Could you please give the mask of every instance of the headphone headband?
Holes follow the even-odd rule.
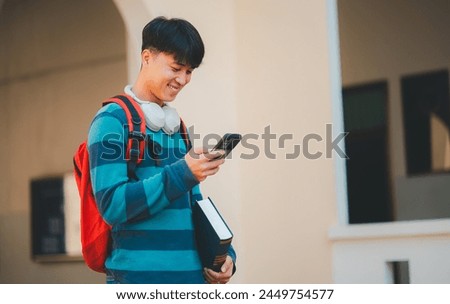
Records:
[[[131,85],[127,85],[124,89],[125,93],[133,98],[140,106],[145,116],[146,124],[151,131],[157,132],[162,129],[166,134],[171,135],[179,131],[180,123],[181,121],[176,109],[171,107],[166,104],[162,107],[157,104],[153,102],[140,100],[134,93]]]

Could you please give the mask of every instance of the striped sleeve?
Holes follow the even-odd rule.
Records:
[[[200,185],[197,185],[193,187],[191,191],[191,200],[192,202],[199,201],[203,199],[203,197],[200,190]]]
[[[127,135],[124,131],[126,120],[124,113],[118,105],[111,104],[104,107],[98,112],[91,125],[88,137],[88,146],[91,178],[94,194],[100,211],[106,222],[110,224],[121,224],[142,219],[149,218],[165,208],[174,200],[190,191],[198,182],[189,169],[184,159],[179,160],[170,165],[166,166],[152,175],[138,181],[129,180],[127,173],[127,162],[125,158]]]

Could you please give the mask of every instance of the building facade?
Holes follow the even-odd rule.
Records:
[[[179,0],[17,1],[5,0],[0,3],[0,92],[1,99],[0,123],[6,131],[0,139],[0,163],[4,173],[0,181],[0,283],[103,283],[105,277],[91,271],[81,262],[37,263],[30,257],[31,243],[29,182],[32,178],[71,172],[73,154],[79,143],[85,139],[90,121],[104,99],[121,92],[126,84],[133,82],[138,70],[142,27],[152,18],[160,15],[184,18],[196,25],[205,43],[206,53],[203,64],[194,72],[192,80],[173,104],[199,137],[193,145],[200,145],[227,132],[242,133],[245,140],[235,150],[218,175],[207,179],[201,186],[204,195],[211,196],[222,211],[234,233],[238,270],[232,283],[450,283],[450,265],[446,258],[450,250],[450,199],[448,165],[448,128],[444,106],[427,111],[428,135],[430,144],[425,148],[418,143],[406,141],[408,131],[405,93],[411,80],[436,73],[444,81],[450,65],[448,1],[432,0],[430,5],[420,1],[320,0],[237,0],[233,1]],[[418,147],[428,151],[428,156],[412,162]],[[417,169],[414,164],[428,164]]]

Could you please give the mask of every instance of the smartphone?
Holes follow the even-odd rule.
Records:
[[[216,145],[210,152],[213,152],[219,150],[224,150],[225,152],[224,154],[218,157],[212,159],[218,159],[227,157],[228,155],[241,140],[242,136],[240,134],[234,133],[226,133],[220,140]]]

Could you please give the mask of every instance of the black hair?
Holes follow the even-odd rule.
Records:
[[[201,63],[205,52],[204,45],[199,33],[192,24],[185,20],[176,18],[168,19],[162,16],[154,19],[145,26],[142,32],[142,51],[146,49],[154,50],[174,55],[175,60],[180,63],[188,65],[192,68],[197,68]]]

